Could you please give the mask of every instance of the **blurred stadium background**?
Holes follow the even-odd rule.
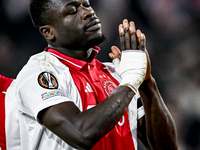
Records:
[[[108,54],[110,51],[110,47],[114,45],[119,46],[118,30],[118,26],[124,18],[126,18],[135,22],[137,29],[141,29],[142,32],[145,33],[147,40],[147,47],[152,63],[152,73],[156,80],[162,96],[172,114],[177,126],[179,146],[179,150],[200,150],[200,62],[200,0],[113,0],[91,0],[91,4],[102,22],[103,30],[108,39],[108,40],[99,46],[103,49],[102,50],[97,58],[102,61],[110,61]],[[17,74],[32,54],[40,52],[45,48],[46,44],[45,40],[33,26],[28,14],[28,8],[29,0],[0,0],[0,74],[5,76],[15,78]],[[139,143],[139,150],[143,150],[144,149]]]

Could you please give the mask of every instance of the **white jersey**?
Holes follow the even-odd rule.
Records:
[[[19,114],[21,136],[22,150],[72,150],[74,149],[45,127],[40,124],[37,117],[39,112],[44,109],[57,104],[68,101],[72,101],[82,112],[84,110],[81,95],[70,72],[69,68],[58,60],[58,56],[49,52],[44,51],[44,52],[32,56],[28,62],[23,68],[18,75],[16,81],[16,96],[18,103],[20,115]],[[137,145],[137,119],[144,115],[144,111],[142,106],[138,111],[136,107],[137,105],[137,98],[140,96],[137,94],[133,99],[128,109],[128,114],[133,140],[135,145]],[[83,91],[88,93],[93,91],[87,82],[87,87]],[[74,67],[80,67],[76,63],[66,60],[70,65],[74,65]],[[118,75],[114,72],[109,70],[110,66],[109,67],[107,63],[107,68],[114,77]]]
[[[5,77],[0,75],[0,99],[1,105],[0,112],[1,110],[0,117],[0,150],[21,150],[20,137],[19,124],[18,115],[17,102],[15,98],[15,81],[12,80],[14,79],[7,78]]]

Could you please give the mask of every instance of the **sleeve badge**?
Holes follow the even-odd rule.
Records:
[[[38,82],[41,87],[48,89],[57,89],[58,87],[58,83],[56,77],[52,74],[48,72],[43,72],[39,74],[38,78]]]

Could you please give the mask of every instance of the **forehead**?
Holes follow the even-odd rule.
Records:
[[[65,4],[76,3],[86,1],[90,1],[88,0],[51,0],[55,3],[60,4]]]
[[[52,4],[53,2],[54,8],[51,9],[54,9],[61,8],[61,9],[66,7],[67,6],[79,3],[88,2],[90,1],[88,0],[51,0]]]
[[[62,14],[62,13],[65,9],[66,7],[79,4],[87,2],[85,3],[89,3],[89,0],[51,0],[52,5],[49,5],[50,10],[52,10],[54,11],[52,12],[57,14],[58,13],[59,15]]]
[[[45,4],[47,5],[45,6],[47,6],[52,10],[56,11],[57,13],[60,9],[61,10],[68,5],[72,4],[73,3],[81,2],[83,0],[50,0],[50,2]]]

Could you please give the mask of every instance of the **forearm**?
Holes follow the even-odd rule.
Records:
[[[84,111],[80,111],[72,102],[68,102],[61,104],[56,105],[46,110],[42,116],[42,123],[53,132],[56,134],[66,142],[72,146],[76,148],[86,149],[90,149],[116,125],[121,118],[125,112],[128,106],[134,95],[134,92],[128,87],[124,86],[120,86],[105,100],[96,106],[88,110]]]
[[[154,150],[165,150],[177,149],[177,142],[176,140],[177,136],[175,124],[172,117],[165,104],[157,88],[156,82],[155,81],[152,76],[149,79],[144,81],[139,90],[143,101],[143,103],[145,110],[146,122],[147,138],[148,136],[149,143]]]
[[[99,104],[95,107],[86,111],[82,112],[76,116],[79,118],[76,120],[81,120],[81,124],[79,124],[79,128],[82,132],[87,134],[88,135],[88,139],[92,140],[94,143],[98,141],[108,133],[118,122],[124,114],[126,110],[134,95],[134,92],[129,88],[124,86],[120,86],[105,100]]]

